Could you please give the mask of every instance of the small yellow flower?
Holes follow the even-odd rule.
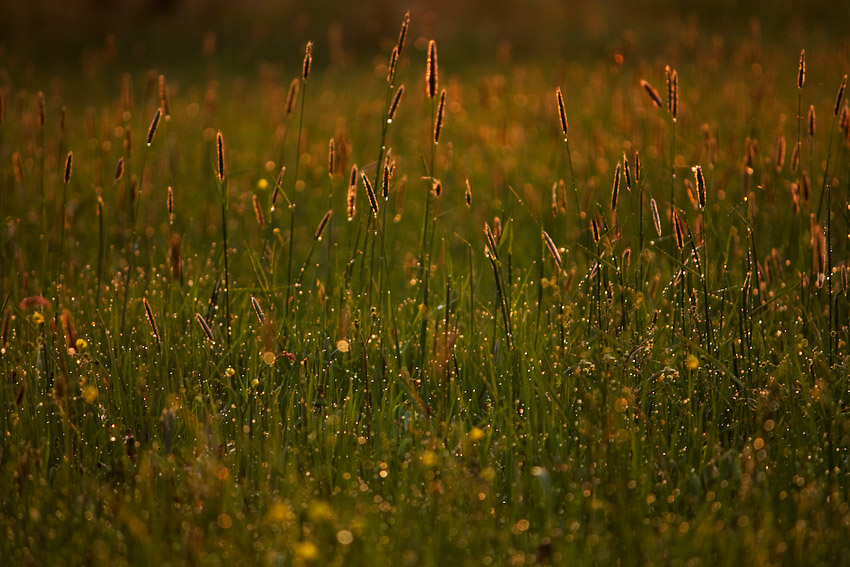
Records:
[[[235,369],[231,368],[233,367],[229,367],[225,370],[225,374],[228,378],[232,378],[236,373]]]
[[[328,502],[321,500],[314,500],[310,502],[307,512],[309,517],[313,522],[330,521],[334,520],[335,516],[334,512],[331,506]]]
[[[345,339],[341,339],[337,341],[336,346],[338,351],[344,353],[349,352],[350,346],[349,341]]]
[[[318,547],[312,541],[306,541],[295,544],[295,556],[303,560],[310,561],[317,559],[319,555]]]
[[[257,188],[261,190],[264,190],[268,188],[269,184],[267,180],[268,179],[262,178],[257,182]]]
[[[697,356],[693,354],[689,354],[686,359],[686,365],[688,369],[692,370],[696,370],[700,366],[700,362]]]
[[[98,391],[96,387],[92,384],[88,384],[83,387],[82,392],[82,396],[86,403],[93,404],[96,400],[98,396]]]
[[[31,319],[33,323],[37,326],[43,324],[45,320],[43,314],[37,311],[32,314]]]
[[[266,520],[271,523],[281,525],[287,525],[296,517],[292,508],[286,501],[275,501],[269,508],[266,514]]]
[[[88,348],[88,344],[86,340],[82,338],[78,338],[76,341],[75,345],[78,352],[79,352]]]
[[[439,457],[437,453],[433,451],[429,450],[424,450],[420,456],[423,464],[427,467],[436,467],[439,461]]]
[[[474,442],[478,441],[484,438],[485,434],[483,430],[477,427],[473,427],[469,433],[469,439]]]

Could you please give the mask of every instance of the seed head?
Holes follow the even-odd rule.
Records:
[[[446,99],[446,91],[447,90],[443,89],[440,96],[440,101],[437,112],[434,130],[434,143],[438,144],[444,120],[445,107]]]
[[[389,63],[388,67],[387,82],[392,85],[394,80],[399,55],[398,48],[399,47],[395,46],[394,47],[391,54]]]
[[[402,53],[405,45],[405,42],[408,31],[410,19],[410,14],[408,10],[404,17],[402,25],[400,30],[398,39],[396,47],[399,57]]]
[[[202,329],[203,332],[206,337],[211,343],[215,343],[214,337],[212,331],[204,317],[200,313],[196,313],[195,316],[196,320]]]
[[[426,83],[426,91],[428,98],[433,99],[437,93],[439,84],[438,77],[438,73],[437,50],[435,41],[433,39],[429,41],[428,50],[425,81]]]
[[[366,190],[369,201],[370,207],[374,215],[377,217],[378,211],[378,202],[371,183],[365,173],[366,172],[361,171],[360,173],[362,182]]]
[[[68,186],[72,171],[73,153],[72,151],[69,151],[67,155],[64,170],[64,184]]]
[[[312,62],[312,48],[313,44],[312,41],[308,41],[306,46],[305,53],[302,66],[302,80],[306,82],[309,76],[311,70]]]
[[[545,242],[556,263],[559,273],[562,265],[562,259],[560,254],[558,250],[553,241],[546,231],[543,231],[542,235]]]
[[[808,133],[809,137],[814,137],[815,133],[816,123],[815,110],[813,105],[810,105],[807,122],[808,122]]]
[[[836,96],[836,100],[834,108],[834,116],[838,116],[841,108],[841,104],[846,86],[847,80],[847,75],[844,75]],[[0,123],[2,123],[2,118],[0,118]]]
[[[154,314],[150,305],[146,298],[143,298],[143,302],[146,313],[151,329],[152,334],[156,342],[160,344],[160,337]]]
[[[116,183],[123,177],[124,171],[124,158],[120,157],[117,164],[114,176],[114,183]]]
[[[156,133],[159,122],[161,116],[162,110],[158,108],[153,118],[148,131],[146,142],[148,147],[150,147]]]
[[[616,167],[612,190],[611,199],[611,210],[616,211],[619,195],[621,172],[621,165],[619,161]]]
[[[697,189],[697,191],[699,206],[700,210],[704,210],[706,205],[706,190],[705,181],[703,173],[701,166],[698,165],[693,168]]]
[[[218,131],[217,134],[217,173],[219,180],[223,182],[226,177],[226,171],[225,152],[223,138],[221,131]]]
[[[640,84],[644,89],[655,105],[659,108],[663,107],[663,102],[658,92],[654,89],[650,83],[644,80],[640,80]]]
[[[297,97],[300,81],[296,78],[291,81],[286,100],[285,105],[285,116],[288,117],[292,115],[292,114]]]
[[[786,141],[784,136],[780,135],[777,139],[776,144],[775,161],[776,167],[776,171],[779,172],[782,170],[784,164],[786,153]]]
[[[252,202],[256,220],[260,228],[263,228],[265,225],[265,221],[264,216],[260,202],[258,197],[255,193],[252,197]]]
[[[319,241],[322,237],[322,235],[332,215],[333,210],[328,210],[323,217],[320,222],[314,235],[315,240]]]
[[[392,123],[398,107],[403,96],[405,91],[405,86],[401,85],[396,91],[389,108],[387,116],[387,123]]]
[[[674,211],[674,224],[676,240],[677,248],[681,251],[684,246],[684,235],[683,231],[682,222],[679,216],[678,211]]]
[[[558,106],[559,115],[562,131],[565,141],[569,140],[568,139],[568,132],[569,130],[568,123],[562,92],[560,88],[558,88],[556,93]]]
[[[160,108],[165,116],[166,121],[170,120],[170,107],[169,100],[166,83],[164,75],[159,75],[159,86]]]
[[[658,236],[660,237],[662,233],[662,230],[660,218],[655,199],[651,197],[650,203],[650,207],[653,220],[654,227]]]

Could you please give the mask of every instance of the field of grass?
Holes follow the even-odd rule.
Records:
[[[585,7],[564,52],[548,51],[559,42],[541,32],[542,50],[530,47],[533,27],[481,48],[499,26],[492,17],[464,37],[460,7],[450,15],[415,4],[410,18],[365,19],[369,35],[355,38],[357,27],[307,19],[286,52],[271,53],[273,25],[255,26],[238,49],[234,32],[190,28],[170,52],[151,37],[104,34],[49,63],[48,47],[11,38],[0,54],[0,553],[10,565],[758,565],[849,565],[850,527],[850,111],[843,92],[850,61],[847,30],[781,28],[751,18],[733,30],[703,14],[639,20],[617,32],[615,15]]]

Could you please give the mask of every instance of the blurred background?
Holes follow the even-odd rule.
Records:
[[[343,67],[380,53],[382,58],[392,43],[405,10],[411,10],[413,39],[435,37],[447,48],[442,56],[454,66],[495,64],[540,57],[584,58],[610,55],[614,49],[640,49],[650,53],[679,37],[692,43],[717,35],[731,42],[740,35],[761,34],[766,42],[798,52],[800,48],[832,50],[840,58],[847,58],[850,3],[821,0],[803,2],[788,0],[701,0],[682,2],[651,0],[637,2],[621,0],[569,1],[542,0],[470,2],[451,0],[376,0],[368,2],[267,0],[226,1],[222,0],[33,0],[5,0],[0,25],[2,60],[8,65],[37,62],[45,70],[79,64],[96,48],[106,48],[125,66],[190,66],[201,53],[214,50],[223,64],[251,65],[260,60],[291,56],[296,62],[306,40],[314,40],[317,66]]]

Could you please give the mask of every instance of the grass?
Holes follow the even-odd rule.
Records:
[[[192,74],[129,73],[107,57],[86,59],[87,81],[99,95],[80,94],[72,73],[28,83],[24,65],[9,59],[0,87],[6,108],[0,132],[0,208],[5,216],[0,259],[0,554],[14,564],[78,565],[257,564],[267,565],[442,565],[448,558],[465,565],[545,564],[838,565],[850,563],[850,378],[847,282],[850,166],[847,124],[829,117],[803,141],[800,110],[813,105],[822,118],[847,106],[834,100],[850,54],[808,46],[806,84],[795,82],[799,50],[753,33],[727,45],[707,36],[671,38],[662,58],[633,54],[622,44],[606,60],[516,62],[495,72],[452,67],[452,43],[440,40],[440,86],[425,83],[428,44],[414,11],[406,50],[383,31],[400,56],[389,74],[390,53],[342,71],[329,69],[322,41],[292,53],[292,66],[266,64],[244,75],[217,72],[215,51],[205,55],[209,81]],[[658,85],[674,66],[677,85],[676,121],[667,102],[655,104],[640,81]],[[796,169],[773,154],[781,135],[801,148]],[[356,214],[349,220],[346,180],[354,163]],[[284,109],[292,79],[300,86],[297,113]]]

